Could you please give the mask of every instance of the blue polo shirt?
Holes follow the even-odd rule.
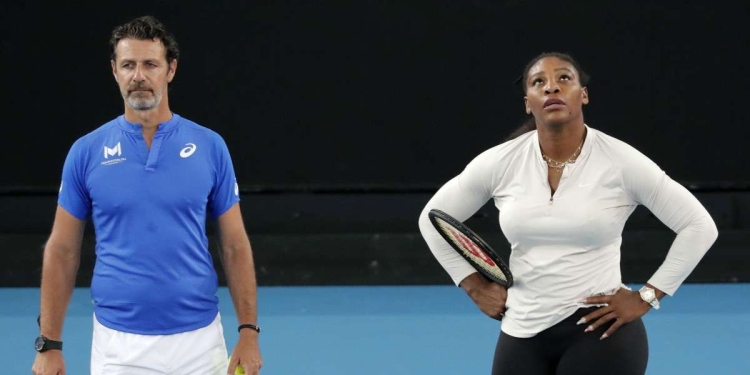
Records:
[[[120,116],[77,140],[71,148],[64,164],[58,204],[68,212],[80,220],[92,219],[96,236],[96,260],[91,290],[97,320],[106,327],[121,331],[140,334],[173,334],[207,326],[218,314],[218,279],[209,250],[205,227],[207,218],[216,219],[239,201],[238,188],[230,155],[223,139],[215,132],[174,114],[170,120],[159,125],[149,149],[146,145],[140,125],[130,123]]]

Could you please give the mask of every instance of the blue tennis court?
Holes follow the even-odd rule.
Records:
[[[388,375],[401,374],[488,374],[500,324],[483,316],[460,289],[450,286],[389,286],[385,287],[260,287],[259,292],[260,323],[262,327],[261,348],[265,363],[262,374]],[[675,297],[664,299],[662,310],[649,312],[645,318],[649,335],[650,355],[648,374],[750,374],[750,284],[687,284],[682,286]],[[3,374],[29,374],[34,355],[33,342],[37,334],[36,320],[40,290],[34,288],[0,288],[0,333],[0,361]],[[88,288],[75,289],[64,329],[65,353],[68,375],[88,374],[92,313]],[[237,338],[236,319],[227,289],[222,287],[219,294],[226,338],[231,349]]]

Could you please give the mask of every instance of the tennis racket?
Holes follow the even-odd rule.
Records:
[[[490,280],[508,288],[513,285],[513,277],[508,267],[491,247],[468,227],[459,221],[442,211],[435,209],[431,209],[428,214],[430,221],[443,238],[465,259],[479,272]]]

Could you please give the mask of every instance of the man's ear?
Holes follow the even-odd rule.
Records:
[[[177,61],[178,60],[174,59],[169,63],[169,69],[167,79],[167,83],[171,83],[176,73],[177,65]]]
[[[115,60],[111,60],[111,63],[112,73],[115,79],[117,80],[117,69]]]

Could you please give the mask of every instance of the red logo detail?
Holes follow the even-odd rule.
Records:
[[[493,267],[496,267],[496,265],[487,255],[483,250],[479,248],[476,244],[461,233],[449,227],[449,229],[454,236],[460,243],[462,247],[477,257],[483,260],[484,262]]]

